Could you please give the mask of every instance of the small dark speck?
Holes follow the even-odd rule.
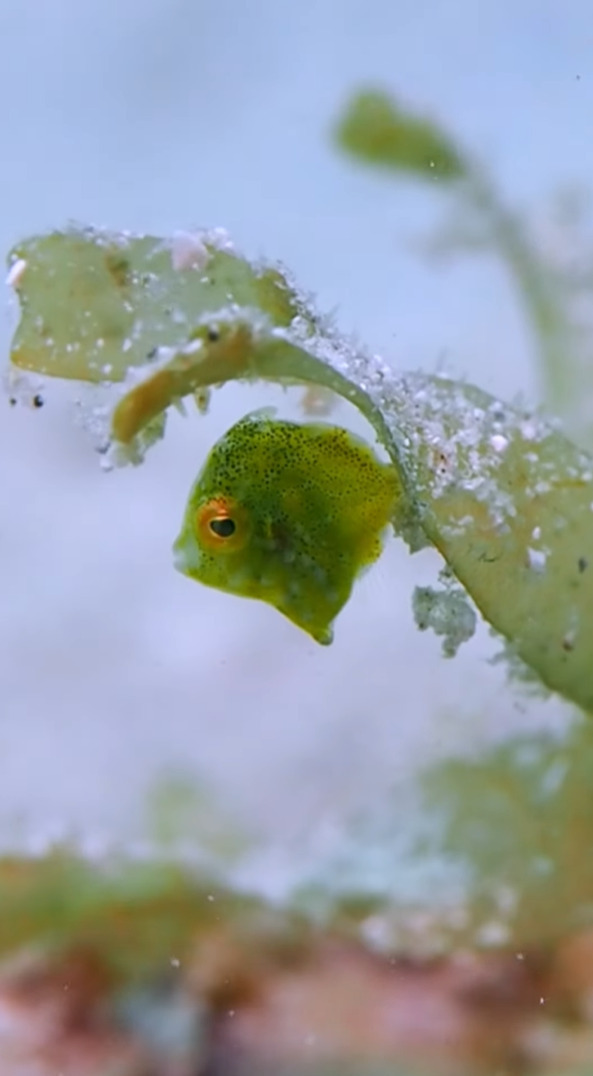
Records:
[[[579,557],[578,562],[578,569],[580,573],[584,572],[588,566],[588,560],[584,557]]]
[[[16,406],[17,402],[17,399],[14,397],[10,397],[8,403],[9,401],[9,405],[12,407]]]
[[[150,361],[156,358],[158,353],[158,348],[159,347],[155,346],[147,352],[146,357],[147,361]]]
[[[219,331],[213,328],[209,328],[207,334],[208,341],[213,342],[217,342],[220,338]]]
[[[44,399],[40,394],[36,394],[33,398],[32,402],[34,408],[40,408],[44,406]]]

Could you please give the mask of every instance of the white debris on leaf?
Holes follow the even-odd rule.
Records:
[[[8,398],[8,402],[12,407],[18,404],[35,409],[40,409],[44,403],[44,381],[36,375],[24,371],[9,363],[2,377],[3,388]]]
[[[233,254],[237,253],[235,245],[231,238],[230,233],[223,227],[219,226],[205,229],[200,233],[203,243],[219,251]]]
[[[500,434],[494,434],[490,439],[490,444],[494,451],[501,453],[505,451],[508,448],[509,442],[507,438]]]
[[[304,413],[309,416],[327,416],[333,411],[337,402],[337,396],[329,390],[315,385],[310,385],[304,392],[300,402],[300,406]]]
[[[27,260],[22,258],[17,258],[12,263],[7,274],[6,280],[6,284],[14,289],[18,289],[27,268]]]
[[[413,596],[413,607],[414,617],[419,630],[423,631],[430,628],[438,635],[443,637],[443,656],[454,657],[461,645],[472,637],[476,629],[477,617],[465,592],[459,588],[450,585],[441,590],[430,587],[416,587]]]
[[[172,266],[175,271],[195,269],[203,271],[210,261],[211,255],[200,234],[179,231],[174,234],[171,244],[171,256]]]
[[[417,504],[426,504],[431,512],[441,498],[468,492],[473,502],[486,506],[492,534],[514,528],[518,505],[547,494],[560,481],[573,480],[577,484],[589,481],[591,462],[585,454],[574,457],[570,467],[558,457],[558,424],[527,408],[513,407],[491,397],[474,386],[420,373],[399,375],[380,359],[334,333],[326,336],[312,336],[304,343],[305,348],[354,385],[350,397],[356,403],[357,388],[365,394],[370,405],[363,408],[369,418],[374,410],[377,429],[389,452],[401,466],[401,473]],[[446,537],[454,538],[460,530],[460,521],[453,519]],[[465,529],[471,530],[476,523],[472,513],[465,515]]]
[[[547,559],[547,554],[544,550],[539,550],[529,547],[527,550],[528,563],[530,568],[536,572],[540,573],[545,570]]]
[[[143,462],[146,453],[150,447],[163,437],[166,423],[166,414],[159,415],[143,429],[130,445],[121,445],[112,441],[111,428],[113,410],[118,400],[131,388],[145,378],[147,372],[133,367],[128,372],[126,380],[116,385],[87,383],[78,385],[78,394],[73,401],[75,424],[82,428],[89,437],[93,447],[100,457],[100,466],[102,470],[108,472],[120,467],[131,464],[136,466]]]

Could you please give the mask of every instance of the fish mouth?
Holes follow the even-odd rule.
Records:
[[[185,575],[190,574],[196,558],[192,557],[192,553],[190,545],[187,540],[187,537],[181,534],[174,543],[172,548],[173,556],[173,562],[175,570]]]
[[[187,566],[187,558],[184,550],[174,545],[173,548],[173,565],[175,570],[185,575]]]

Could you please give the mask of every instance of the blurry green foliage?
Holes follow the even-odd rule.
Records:
[[[370,163],[413,174],[418,178],[435,178],[449,184],[464,178],[467,173],[467,165],[455,144],[434,122],[418,116],[381,92],[367,90],[358,93],[351,101],[348,109],[337,128],[337,137],[340,145],[348,152]]]
[[[175,850],[191,847],[204,859],[219,863],[233,863],[252,843],[248,834],[240,828],[236,819],[231,819],[219,804],[213,790],[193,776],[178,774],[161,777],[150,790],[146,806],[146,829],[156,849],[175,854]]]
[[[490,252],[499,256],[511,274],[533,335],[544,400],[551,412],[565,420],[571,432],[584,444],[593,445],[593,428],[588,407],[583,407],[583,394],[593,401],[592,344],[584,335],[570,304],[575,290],[567,273],[554,264],[539,250],[525,216],[509,207],[485,169],[472,155],[462,149],[454,138],[434,121],[418,119],[414,113],[385,92],[375,90],[358,92],[352,97],[335,126],[335,140],[344,151],[365,163],[390,170],[395,177],[423,180],[432,177],[441,181],[437,186],[452,199],[452,222],[437,241],[440,254]]]
[[[122,859],[95,865],[64,849],[30,861],[17,858],[0,858],[0,954],[37,944],[53,947],[77,946],[100,952],[117,978],[142,977],[169,966],[172,954],[186,951],[202,929],[207,930],[223,916],[231,917],[258,907],[258,902],[226,893],[216,882],[196,881],[189,871],[156,859],[144,863]]]
[[[424,784],[426,806],[438,815],[442,829],[442,851],[465,864],[470,871],[471,930],[479,923],[500,922],[509,932],[509,943],[518,947],[553,941],[569,931],[593,926],[593,728],[587,719],[578,722],[561,738],[546,733],[512,739],[472,760],[452,759],[428,772]]]

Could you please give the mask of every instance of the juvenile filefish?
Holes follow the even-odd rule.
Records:
[[[347,430],[324,424],[300,424],[272,419],[268,413],[256,412],[239,421],[214,446],[190,493],[180,534],[173,547],[177,569],[194,580],[233,594],[267,601],[321,644],[333,641],[332,622],[349,599],[356,577],[380,556],[383,536],[401,491],[394,467],[381,462],[364,442]]]

